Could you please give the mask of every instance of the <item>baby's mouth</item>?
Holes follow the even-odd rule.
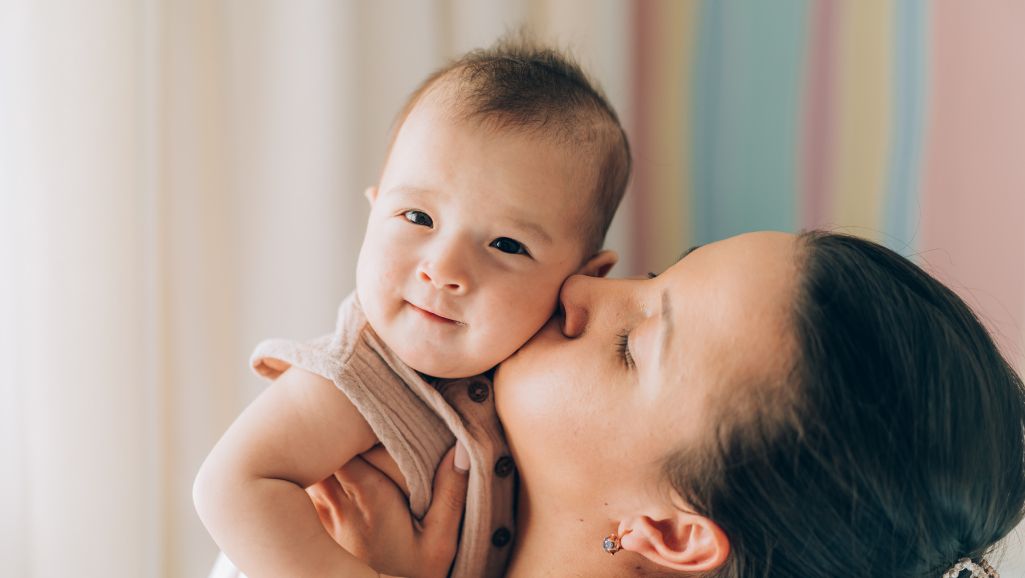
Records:
[[[416,305],[407,301],[408,304],[417,312],[431,321],[450,324],[462,327],[466,327],[466,323],[440,315],[432,311]]]

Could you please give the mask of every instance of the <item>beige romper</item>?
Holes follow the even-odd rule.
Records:
[[[483,376],[441,381],[432,386],[396,357],[369,326],[354,292],[340,305],[335,333],[305,342],[275,339],[259,343],[250,360],[255,372],[272,380],[292,365],[327,378],[351,399],[396,463],[407,483],[411,513],[422,518],[430,503],[435,470],[457,437],[466,447],[471,461],[466,510],[457,554],[450,576],[460,578],[501,577],[505,572],[513,535],[514,466],[495,411],[491,380]],[[222,554],[209,578],[243,577]]]

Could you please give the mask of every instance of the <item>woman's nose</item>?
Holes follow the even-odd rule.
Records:
[[[591,298],[595,284],[603,282],[600,279],[583,275],[573,275],[565,281],[560,293],[560,303],[564,316],[562,331],[565,336],[571,338],[580,337],[585,331],[590,317],[591,305]]]
[[[432,284],[436,289],[460,295],[467,292],[469,285],[467,256],[462,254],[452,243],[441,246],[427,258],[420,262],[417,272],[417,276],[421,281]]]

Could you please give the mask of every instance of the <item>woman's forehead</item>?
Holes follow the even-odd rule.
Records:
[[[759,232],[745,234],[693,248],[667,271],[666,279],[673,297],[690,301],[702,307],[705,302],[716,303],[719,307],[747,309],[772,307],[792,300],[798,277],[797,262],[798,237],[790,234],[775,232]]]
[[[665,276],[677,326],[681,327],[681,343],[674,347],[687,362],[689,373],[704,373],[704,382],[713,383],[758,380],[789,365],[792,314],[798,283],[797,237],[785,233],[761,232],[747,234],[703,246],[672,267]]]

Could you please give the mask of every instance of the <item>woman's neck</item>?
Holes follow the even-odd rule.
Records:
[[[593,578],[630,576],[638,572],[647,561],[632,552],[622,552],[614,557],[601,550],[602,539],[615,529],[615,523],[602,516],[600,506],[587,514],[572,510],[564,501],[551,496],[531,496],[521,479],[517,516],[517,534],[506,578],[572,577],[576,576]]]

